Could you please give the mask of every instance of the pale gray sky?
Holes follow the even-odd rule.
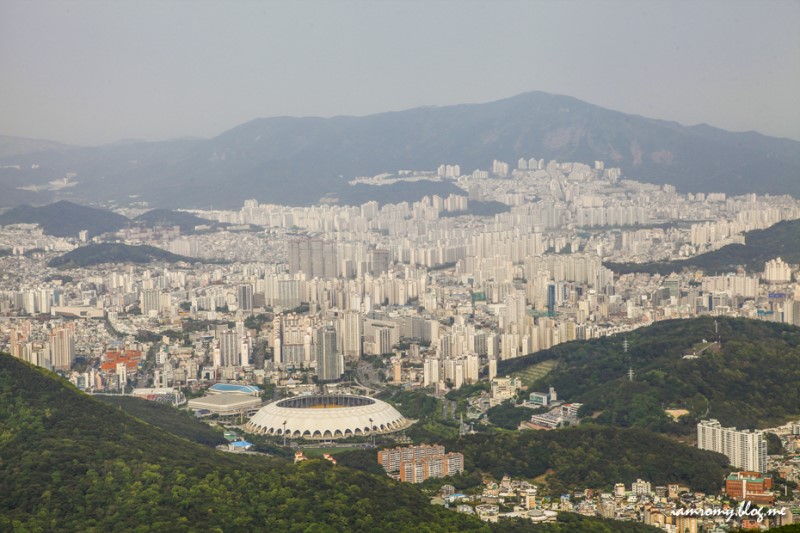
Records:
[[[734,131],[755,130],[768,134],[800,139],[800,0],[718,1],[398,1],[320,1],[266,2],[0,0],[0,133],[82,144],[97,144],[128,138],[155,140],[186,136],[210,137],[252,118],[279,115],[360,115],[419,106],[491,101],[533,89],[570,95],[604,107],[691,124],[704,122]]]

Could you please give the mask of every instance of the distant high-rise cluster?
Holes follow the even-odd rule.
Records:
[[[438,167],[437,171],[437,175],[441,177],[458,178],[461,174],[461,167],[457,164],[453,165],[449,164],[443,164]]]
[[[339,273],[337,258],[337,250],[334,243],[317,237],[297,238],[289,242],[289,273],[303,272],[307,278],[324,278],[337,277]]]
[[[498,160],[494,160],[492,164],[492,174],[499,177],[506,177],[509,175],[510,167],[508,163]]]
[[[52,237],[31,224],[4,227],[0,235],[0,267],[16,274],[0,281],[0,348],[28,361],[70,374],[74,383],[93,390],[153,381],[154,387],[187,386],[197,379],[271,383],[297,393],[309,392],[316,380],[330,390],[344,386],[345,365],[353,366],[362,357],[381,358],[385,367],[357,378],[424,387],[439,393],[497,375],[504,362],[567,342],[623,333],[660,320],[708,315],[735,316],[800,325],[800,291],[797,286],[798,266],[776,258],[766,262],[763,272],[754,272],[752,264],[726,270],[696,269],[667,275],[615,274],[620,265],[682,260],[745,238],[742,232],[800,218],[800,201],[791,197],[678,192],[676,188],[622,179],[621,171],[601,161],[565,162],[505,153],[470,173],[459,163],[445,160],[433,170],[400,170],[352,180],[380,191],[418,183],[450,191],[412,201],[348,203],[329,197],[314,206],[273,205],[248,199],[240,210],[202,212],[201,216],[213,222],[185,235],[178,225],[153,231],[130,228],[91,239],[160,246],[182,255],[215,260],[174,267],[164,264],[77,269],[64,276],[47,266],[48,254],[80,248],[81,239]],[[90,362],[122,348],[153,354],[155,366],[113,365],[73,368],[77,356]],[[539,425],[554,424],[573,415],[559,411]],[[498,400],[491,396],[479,408]]]
[[[792,271],[789,265],[784,262],[780,257],[773,259],[766,262],[763,277],[766,281],[773,282],[788,282],[792,280]]]
[[[14,356],[38,366],[51,370],[65,372],[70,370],[75,360],[75,326],[72,322],[52,328],[47,334],[46,338],[41,340],[33,338],[33,331],[30,322],[23,322],[11,330],[10,339],[10,353]]]

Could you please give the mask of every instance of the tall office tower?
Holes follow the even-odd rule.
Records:
[[[239,336],[235,330],[228,330],[220,333],[218,338],[219,342],[220,356],[221,366],[239,366],[240,360],[239,352],[240,348]]]
[[[548,312],[551,316],[555,313],[556,297],[556,286],[553,284],[549,284],[547,288],[547,308]]]
[[[344,361],[343,356],[337,349],[337,337],[335,328],[331,326],[324,326],[316,331],[316,341],[315,345],[317,365],[317,374],[319,382],[329,382],[341,379],[344,372]]]
[[[49,345],[50,357],[52,362],[53,370],[66,372],[70,370],[74,361],[75,356],[74,337],[74,326],[71,324],[53,329],[50,334],[49,339]]]
[[[288,249],[289,259],[289,273],[303,272],[308,279],[319,278],[334,278],[338,276],[338,256],[336,247],[334,242],[324,240],[318,237],[306,237],[290,241]]]
[[[243,284],[238,286],[237,291],[237,300],[238,306],[241,311],[247,312],[251,312],[254,306],[253,303],[253,289],[252,285],[248,284]]]
[[[342,332],[342,340],[343,354],[347,359],[356,360],[360,358],[362,354],[362,346],[363,324],[361,315],[356,311],[349,310],[344,313]]]
[[[737,430],[735,427],[725,428],[715,419],[700,421],[697,426],[697,441],[699,449],[714,451],[727,456],[731,464],[746,471],[755,472],[765,472],[767,467],[766,460],[767,449],[766,440],[762,431]]]
[[[159,312],[161,301],[160,297],[161,295],[159,289],[146,289],[141,292],[140,299],[140,306],[143,315],[149,315],[151,311]]]

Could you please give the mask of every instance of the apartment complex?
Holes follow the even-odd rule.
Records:
[[[456,452],[445,453],[444,447],[440,445],[423,445],[418,446],[400,447],[378,451],[378,461],[389,475],[398,479],[403,482],[420,483],[429,478],[439,478],[462,473],[464,469],[464,455]]]
[[[734,428],[725,428],[715,419],[700,421],[697,426],[697,444],[699,449],[714,451],[727,456],[730,464],[750,472],[765,472],[767,467],[766,460],[767,451],[766,439],[761,431],[738,430]]]

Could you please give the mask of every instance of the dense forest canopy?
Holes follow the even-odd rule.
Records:
[[[0,530],[115,531],[220,531],[234,528],[245,531],[488,531],[489,527],[476,519],[429,504],[427,497],[412,486],[399,484],[383,476],[374,475],[316,460],[297,465],[264,456],[244,456],[217,452],[164,432],[81,393],[57,376],[6,355],[0,355]]]

